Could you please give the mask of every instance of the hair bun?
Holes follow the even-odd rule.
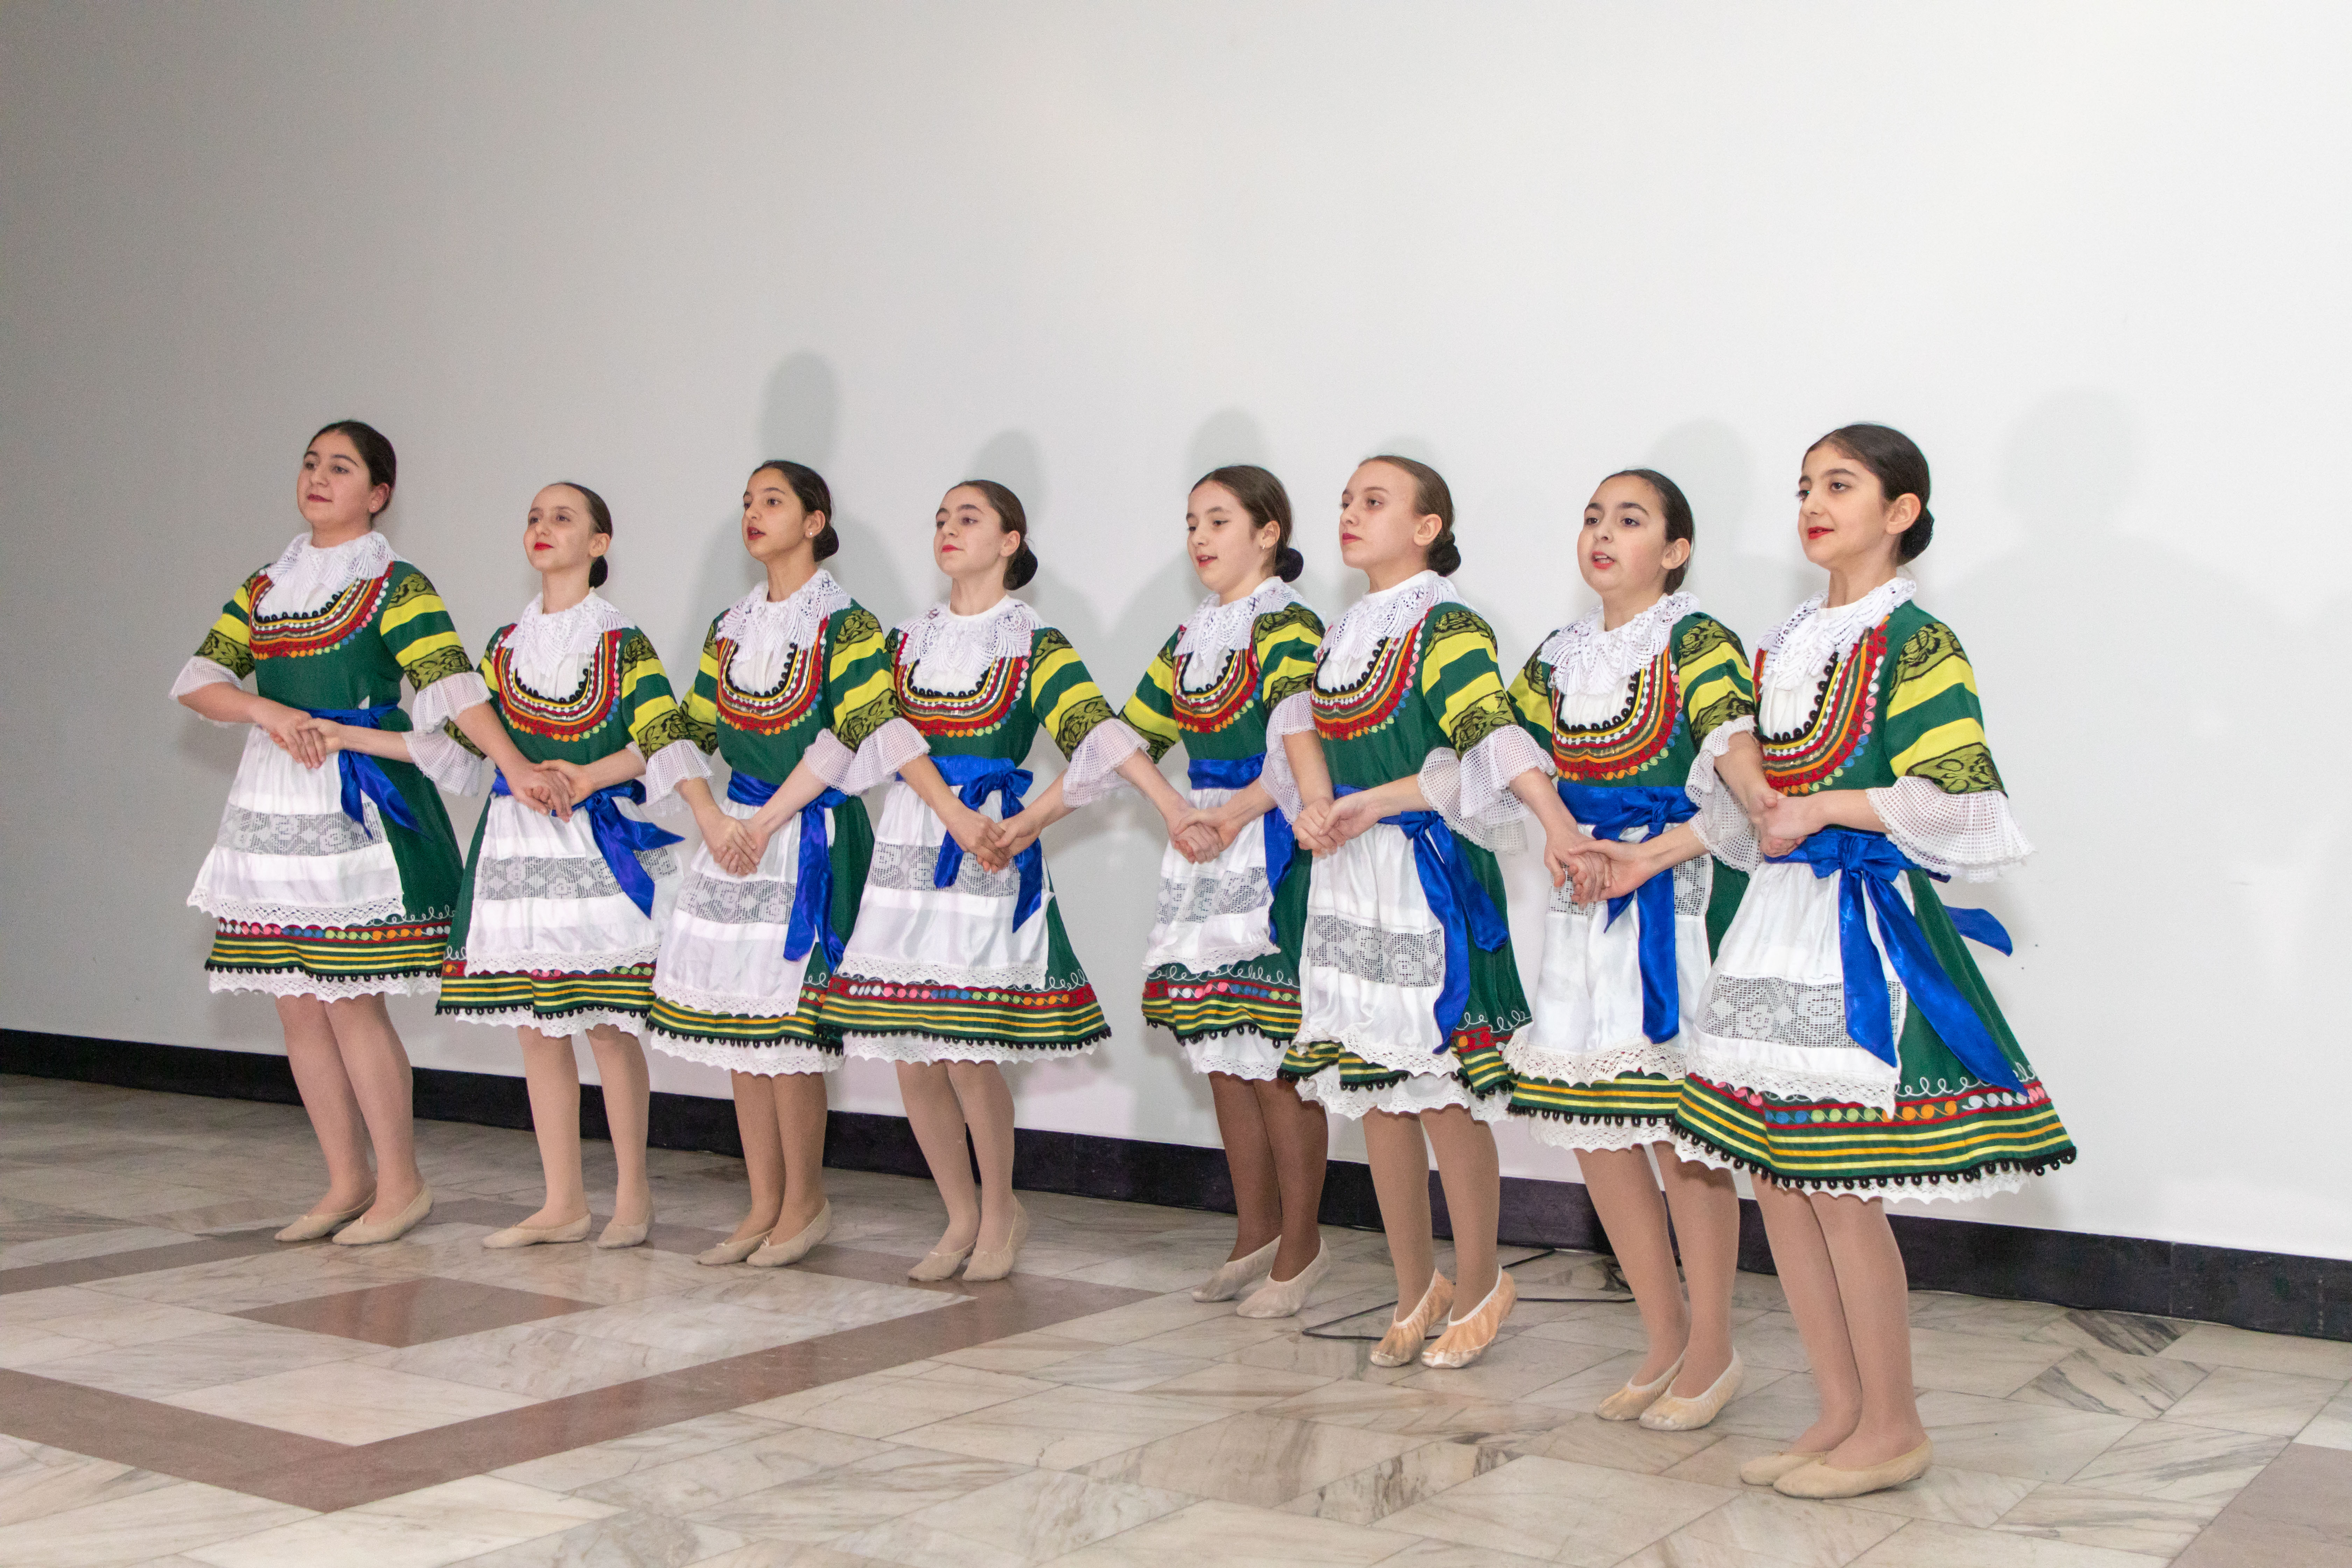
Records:
[[[1425,559],[1426,568],[1443,576],[1450,576],[1460,567],[1462,559],[1458,545],[1449,531],[1428,546]]]
[[[593,560],[589,573],[589,584],[592,590],[603,586],[609,578],[609,571],[606,559],[601,556]]]
[[[1934,519],[1931,511],[1922,505],[1919,515],[1900,537],[1897,551],[1898,563],[1908,563],[1925,552],[1931,542],[1934,528]]]
[[[1008,560],[1003,575],[1003,584],[1007,591],[1018,590],[1033,579],[1038,568],[1038,559],[1029,545],[1025,532],[1022,536],[1023,542],[1017,552]]]
[[[1295,583],[1303,571],[1304,560],[1300,551],[1286,543],[1278,552],[1276,565],[1276,575],[1285,583]]]

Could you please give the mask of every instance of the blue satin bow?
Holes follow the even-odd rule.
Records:
[[[846,941],[835,931],[830,919],[833,881],[826,810],[845,805],[850,797],[829,786],[801,809],[794,898],[783,952],[787,961],[801,961],[821,939],[830,964],[838,966]],[[731,775],[727,793],[729,800],[756,808],[767,804],[780,785],[737,770]]]
[[[1264,752],[1241,758],[1224,759],[1192,758],[1188,763],[1188,781],[1193,789],[1217,788],[1236,792],[1260,778],[1266,760]],[[1277,804],[1263,816],[1265,867],[1270,892],[1277,892],[1291,866],[1295,849],[1295,835],[1290,822]],[[1280,940],[1274,915],[1269,909],[1268,939],[1278,943]]]
[[[1901,899],[1895,879],[1914,864],[1884,835],[1831,826],[1814,834],[1778,862],[1810,865],[1817,878],[1840,875],[1840,940],[1846,1026],[1849,1035],[1890,1066],[1898,1062],[1890,1020],[1891,998],[1864,910],[1865,900],[1875,916],[1888,962],[1910,996],[1954,1057],[1979,1081],[2017,1091],[2022,1087],[2008,1059],[1929,948],[1916,914]],[[1946,913],[1959,934],[2007,954],[2011,949],[2011,938],[1996,918],[1984,910],[1946,908]]]
[[[1434,1014],[1442,1039],[1435,1054],[1444,1054],[1466,1005],[1469,990],[1469,945],[1474,940],[1480,950],[1493,952],[1508,941],[1508,927],[1482,884],[1476,880],[1441,814],[1433,810],[1405,812],[1378,819],[1404,832],[1412,842],[1418,876],[1431,910],[1442,925],[1445,955],[1444,975]],[[1360,793],[1360,786],[1339,785],[1335,793],[1341,796]]]
[[[961,801],[967,807],[977,811],[992,793],[1001,796],[1001,815],[1008,819],[1016,814],[1034,776],[1008,760],[973,755],[934,755],[932,761],[945,781],[958,788]],[[1013,924],[1016,930],[1042,906],[1044,879],[1042,851],[1034,839],[1013,860],[1019,878]],[[934,887],[944,890],[955,884],[965,855],[962,847],[950,834],[944,836],[934,870]]]
[[[1644,1036],[1660,1044],[1679,1034],[1680,1021],[1673,880],[1671,871],[1657,873],[1631,892],[1609,900],[1605,930],[1632,904],[1639,905],[1638,955],[1643,992]],[[1697,810],[1682,788],[1668,786],[1612,786],[1559,781],[1556,787],[1571,815],[1598,838],[1618,839],[1627,828],[1643,827],[1640,842],[1658,836],[1669,826],[1693,818]]]
[[[642,781],[630,781],[594,791],[572,806],[573,811],[587,813],[596,847],[620,886],[643,914],[650,916],[655,889],[654,880],[638,861],[636,852],[681,842],[681,837],[646,821],[623,816],[616,807],[620,798],[642,805],[646,795]],[[512,792],[502,772],[493,781],[493,795],[511,797]]]
[[[337,753],[341,812],[366,829],[362,797],[375,800],[382,816],[409,832],[422,831],[418,822],[377,758],[365,753],[346,750]],[[397,703],[354,709],[306,709],[312,716],[359,728],[381,730],[383,718],[399,711]]]

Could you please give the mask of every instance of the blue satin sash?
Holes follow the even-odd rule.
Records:
[[[1469,989],[1469,946],[1474,941],[1481,951],[1494,952],[1508,941],[1508,927],[1482,884],[1476,880],[1440,812],[1430,810],[1402,813],[1378,819],[1404,832],[1413,844],[1416,868],[1428,905],[1443,928],[1445,958],[1444,977],[1434,1012],[1441,1037],[1436,1055],[1445,1053],[1467,1004]],[[1340,785],[1335,793],[1341,796],[1360,793],[1360,786]]]
[[[1654,875],[1631,893],[1609,899],[1605,930],[1632,904],[1639,907],[1638,956],[1643,993],[1643,1026],[1646,1038],[1663,1044],[1679,1034],[1680,1019],[1673,879],[1670,869]],[[1556,788],[1571,815],[1598,838],[1618,840],[1627,828],[1643,827],[1638,843],[1656,837],[1672,825],[1694,818],[1697,810],[1682,788],[1672,786],[1609,786],[1559,781]]]
[[[974,755],[943,755],[933,752],[931,760],[945,781],[958,789],[962,805],[978,811],[992,793],[1000,796],[1002,816],[1008,819],[1016,815],[1034,775],[1008,760]],[[1033,840],[1013,860],[1019,878],[1013,924],[1016,930],[1041,908],[1044,879],[1041,847]],[[954,886],[965,855],[962,847],[949,834],[944,836],[934,870],[934,888],[944,889]]]
[[[347,749],[337,753],[341,812],[366,829],[362,797],[374,800],[383,818],[410,832],[422,831],[417,820],[376,757]],[[366,708],[304,710],[315,717],[363,729],[381,730],[383,719],[400,710],[396,702]]]
[[[574,805],[572,810],[587,814],[596,847],[621,888],[641,912],[650,916],[655,887],[653,879],[637,858],[636,852],[681,842],[681,837],[643,820],[622,816],[616,803],[623,798],[640,805],[646,799],[642,781],[633,781],[599,789]],[[512,792],[502,772],[494,778],[493,795],[511,797]]]
[[[801,809],[794,898],[783,952],[787,960],[798,962],[821,940],[829,963],[838,966],[846,942],[835,930],[829,918],[834,884],[826,811],[846,804],[850,797],[829,786]],[[729,800],[756,808],[766,805],[780,785],[737,770],[731,775],[727,793]]]
[[[1956,1058],[1979,1080],[2016,1091],[2022,1087],[2004,1053],[1937,961],[1912,909],[1902,900],[1895,879],[1915,865],[1884,835],[1832,826],[1816,833],[1777,862],[1809,865],[1816,877],[1840,876],[1840,940],[1846,1029],[1851,1037],[1889,1066],[1898,1063],[1891,1023],[1891,999],[1864,911],[1865,902],[1874,912],[1888,962],[1916,1005]],[[1959,934],[2007,954],[2012,942],[1997,919],[1985,910],[1946,908],[1946,913]]]
[[[1241,790],[1260,777],[1266,761],[1265,753],[1233,759],[1191,759],[1188,763],[1188,781],[1193,789]],[[1277,803],[1263,816],[1265,867],[1270,891],[1277,893],[1291,867],[1295,850],[1295,835],[1290,822]],[[1269,911],[1269,940],[1280,943],[1278,929],[1271,908]]]

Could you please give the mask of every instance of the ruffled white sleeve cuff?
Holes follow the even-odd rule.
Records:
[[[1736,736],[1755,731],[1754,716],[1743,715],[1718,726],[1706,739],[1685,781],[1685,794],[1698,810],[1691,825],[1704,845],[1719,861],[1749,873],[1761,864],[1760,853],[1741,804],[1720,778],[1716,766]]]
[[[216,662],[200,656],[193,656],[184,663],[168,695],[175,701],[186,695],[209,685],[225,685],[242,689],[242,682],[233,672]],[[239,721],[214,720],[207,718],[205,721],[227,728],[243,727]]]
[[[486,788],[492,768],[488,762],[437,727],[410,731],[406,738],[410,760],[442,791],[459,795],[474,795]]]
[[[1285,739],[1291,734],[1314,732],[1311,693],[1303,689],[1279,701],[1269,714],[1267,722],[1265,759],[1259,781],[1286,816],[1295,821],[1303,812],[1303,798],[1288,760]]]
[[[710,771],[700,752],[690,741],[679,740],[666,745],[645,761],[646,769],[642,776],[646,795],[646,805],[648,809],[673,808],[681,804],[674,795],[678,785],[688,779],[710,777]],[[631,749],[642,752],[633,742]]]
[[[1506,791],[1508,811],[1496,808],[1490,801],[1484,814],[1465,809],[1473,763],[1450,748],[1439,747],[1429,752],[1416,778],[1421,791],[1429,806],[1440,814],[1453,832],[1495,853],[1515,853],[1525,848],[1525,807]],[[1472,752],[1472,760],[1489,743],[1484,741]],[[1532,746],[1523,731],[1513,731],[1524,741]],[[1506,732],[1498,731],[1489,742]]]
[[[491,700],[488,688],[478,673],[466,670],[437,681],[417,692],[411,714],[416,731],[438,730],[443,723],[453,721],[459,712]]]
[[[1083,806],[1111,794],[1126,783],[1115,770],[1132,755],[1149,755],[1148,749],[1135,731],[1121,720],[1114,718],[1099,723],[1087,734],[1070,758],[1062,778],[1064,805],[1073,808]]]
[[[853,755],[827,731],[821,738],[849,757],[840,779],[830,782],[845,795],[861,795],[891,778],[905,764],[929,752],[927,739],[904,717],[894,717],[869,733]]]
[[[855,753],[829,730],[821,731],[803,753],[801,761],[830,788],[851,794],[844,784],[855,762]]]
[[[2006,793],[1998,791],[1949,795],[1929,779],[1906,776],[1891,786],[1866,791],[1893,843],[1916,863],[1927,870],[1962,881],[1988,881],[2031,856],[2034,849],[2015,823]]]

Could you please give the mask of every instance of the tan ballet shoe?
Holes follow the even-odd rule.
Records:
[[[1192,1300],[1204,1303],[1233,1300],[1252,1281],[1270,1272],[1279,1244],[1279,1237],[1244,1257],[1226,1261],[1191,1292]]]
[[[1665,1393],[1684,1365],[1684,1357],[1678,1356],[1675,1362],[1658,1377],[1649,1383],[1637,1384],[1629,1380],[1622,1388],[1606,1397],[1596,1408],[1595,1414],[1601,1419],[1616,1422],[1635,1420]]]
[[[341,1211],[307,1213],[275,1234],[274,1239],[283,1244],[314,1240],[330,1236],[340,1227],[356,1219],[373,1205],[374,1194],[373,1191],[354,1206]]]
[[[765,1244],[768,1233],[756,1233],[750,1237],[723,1242],[708,1248],[697,1256],[696,1261],[702,1266],[719,1267],[741,1263]]]
[[[1491,1344],[1516,1303],[1516,1283],[1508,1274],[1498,1272],[1497,1282],[1468,1319],[1449,1319],[1448,1327],[1438,1341],[1422,1352],[1422,1363],[1429,1367],[1457,1369],[1474,1363]]]
[[[1396,1367],[1411,1363],[1419,1354],[1432,1325],[1443,1320],[1454,1299],[1454,1282],[1441,1273],[1434,1273],[1419,1303],[1406,1318],[1393,1319],[1388,1331],[1368,1356],[1373,1366]]]
[[[1682,1397],[1665,1392],[1640,1416],[1640,1424],[1647,1429],[1662,1431],[1685,1431],[1706,1427],[1738,1392],[1744,1381],[1744,1365],[1736,1350],[1727,1366],[1710,1387],[1696,1396]]]
[[[1838,1468],[1822,1460],[1787,1473],[1774,1482],[1774,1489],[1783,1496],[1818,1500],[1846,1499],[1868,1494],[1906,1484],[1924,1475],[1933,1463],[1933,1445],[1931,1440],[1906,1453],[1877,1465],[1856,1469]]]
[[[750,1255],[748,1261],[751,1267],[761,1268],[780,1268],[800,1261],[815,1246],[824,1240],[830,1231],[832,1217],[829,1199],[811,1222],[794,1236],[782,1242],[771,1241]]]
[[[1238,1316],[1254,1319],[1275,1319],[1296,1315],[1305,1303],[1309,1293],[1334,1265],[1330,1248],[1318,1243],[1318,1253],[1290,1280],[1269,1279],[1235,1309]]]
[[[1030,1221],[1025,1208],[1019,1205],[1016,1200],[1016,1211],[1006,1246],[997,1249],[975,1249],[962,1273],[966,1282],[1001,1280],[1013,1271],[1019,1252],[1030,1233]]]
[[[1820,1453],[1780,1452],[1751,1458],[1740,1467],[1738,1477],[1743,1484],[1754,1487],[1771,1487],[1783,1476],[1817,1463],[1825,1457]]]
[[[584,1215],[575,1220],[560,1225],[537,1226],[516,1225],[481,1237],[481,1247],[493,1250],[517,1249],[536,1245],[577,1243],[587,1239],[592,1225],[592,1217]]]
[[[615,1218],[608,1223],[594,1243],[595,1248],[612,1250],[634,1247],[644,1244],[649,1234],[652,1218],[650,1213],[646,1220],[625,1225]]]
[[[334,1244],[343,1246],[362,1246],[384,1243],[399,1238],[423,1221],[431,1213],[433,1198],[429,1188],[421,1188],[416,1197],[390,1221],[372,1224],[363,1219],[341,1228],[332,1237]]]
[[[972,1253],[973,1246],[968,1245],[961,1248],[935,1247],[908,1271],[908,1279],[920,1282],[940,1282],[954,1277]]]

